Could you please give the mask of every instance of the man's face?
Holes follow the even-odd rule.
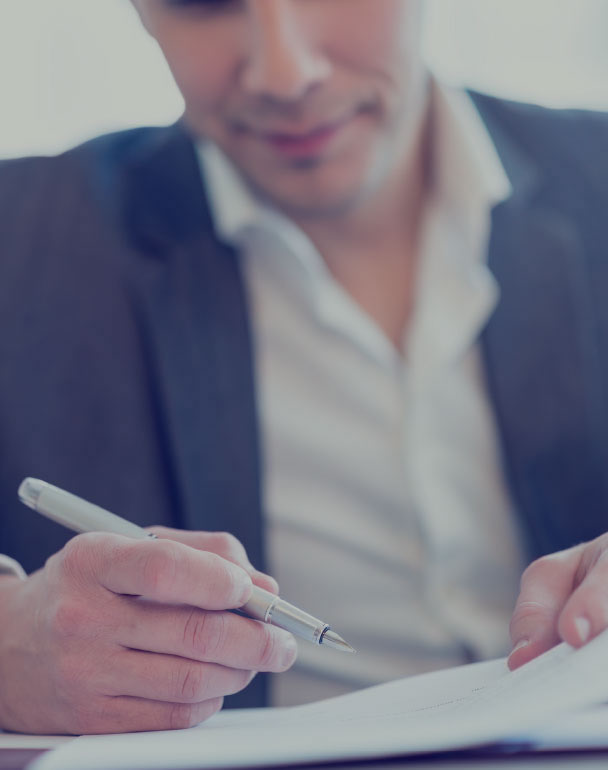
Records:
[[[134,0],[146,27],[159,43],[186,102],[185,119],[192,132],[215,142],[239,169],[252,188],[295,216],[329,216],[349,210],[386,184],[399,168],[410,136],[419,123],[424,105],[426,77],[419,53],[421,0]]]

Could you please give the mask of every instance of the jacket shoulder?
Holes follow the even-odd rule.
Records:
[[[605,181],[608,175],[608,112],[579,109],[557,109],[503,99],[472,91],[471,96],[500,152],[503,147],[514,149],[542,169],[549,184],[564,189],[569,184],[606,199],[607,193]]]
[[[109,178],[120,169],[131,162],[146,147],[158,140],[168,129],[160,127],[143,127],[99,136],[55,156],[35,156],[9,159],[0,161],[0,222],[11,222],[11,212],[34,214],[39,205],[52,212],[56,201],[61,200],[65,204],[67,198],[77,200],[89,189],[93,181],[97,182],[104,176]]]

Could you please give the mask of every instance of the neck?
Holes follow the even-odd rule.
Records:
[[[426,118],[421,124],[402,162],[396,166],[396,171],[373,197],[340,217],[321,221],[301,220],[297,222],[315,244],[334,277],[370,316],[376,321],[396,347],[400,348],[411,312],[421,220],[428,189],[429,165],[429,133]]]

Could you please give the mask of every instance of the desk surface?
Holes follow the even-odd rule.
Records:
[[[510,756],[501,755],[492,757],[467,754],[421,757],[413,757],[408,759],[358,763],[348,763],[329,766],[338,770],[432,770],[491,770],[599,770],[608,766],[608,751],[602,752],[568,753]],[[44,751],[38,749],[0,749],[0,770],[23,770],[25,766]],[[289,770],[304,770],[300,767]]]

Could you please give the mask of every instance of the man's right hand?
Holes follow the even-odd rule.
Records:
[[[224,696],[244,689],[257,671],[283,672],[296,660],[296,641],[287,631],[226,611],[241,606],[251,595],[252,582],[276,591],[276,583],[251,568],[240,545],[229,535],[188,533],[188,538],[196,538],[196,547],[167,539],[134,541],[121,536],[95,533],[76,536],[40,570],[26,579],[0,577],[0,728],[20,732],[73,734],[171,729],[192,726],[220,710]]]

